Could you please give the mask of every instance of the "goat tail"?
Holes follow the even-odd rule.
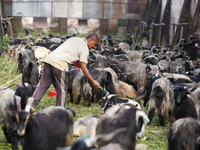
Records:
[[[30,61],[28,65],[28,76],[30,76],[32,71],[33,65],[34,64]]]
[[[18,87],[18,88],[24,86],[20,83],[15,83],[9,86],[4,88],[0,87],[0,91],[5,90],[15,85],[19,86]]]

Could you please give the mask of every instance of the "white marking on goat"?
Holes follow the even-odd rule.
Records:
[[[140,132],[136,134],[138,138],[143,138],[144,136],[145,130],[145,126],[150,122],[149,119],[144,111],[142,111],[138,110],[137,112],[136,110],[136,124],[138,128],[138,121],[139,117],[142,117],[144,122],[142,126],[141,132]]]

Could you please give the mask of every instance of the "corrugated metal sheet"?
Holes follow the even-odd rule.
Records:
[[[13,9],[12,14],[13,16],[17,16],[21,15],[22,16],[43,17],[47,17],[68,18],[82,18],[86,19],[91,18],[101,18],[108,19],[106,18],[121,19],[135,19],[139,17],[141,8],[146,4],[142,4],[139,2],[137,2],[141,0],[86,0],[61,0],[35,1],[25,0],[23,1],[13,0]]]

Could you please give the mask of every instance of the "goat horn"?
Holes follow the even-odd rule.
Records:
[[[17,112],[21,112],[21,97],[15,95],[15,99],[17,107]]]
[[[13,86],[14,85],[18,85],[18,87],[22,87],[23,85],[20,83],[15,83],[7,87],[1,89],[0,91],[3,90],[5,90]]]
[[[31,106],[34,100],[33,96],[32,98],[31,96],[29,99],[28,97],[27,103],[25,107],[25,112],[28,112],[29,113]]]
[[[117,64],[117,69],[121,74],[121,71],[118,66]],[[118,62],[117,61],[117,63],[118,63]]]
[[[117,129],[114,131],[110,133],[104,134],[100,134],[94,137],[92,137],[88,139],[85,140],[85,142],[88,148],[89,147],[93,146],[93,144],[98,140],[105,141],[109,141],[110,140],[117,134],[124,131],[127,131],[127,128],[120,128],[118,129]]]
[[[109,99],[115,96],[120,96],[117,94],[110,94],[108,95],[108,99]]]
[[[88,59],[91,61],[96,62],[96,60],[92,59]]]

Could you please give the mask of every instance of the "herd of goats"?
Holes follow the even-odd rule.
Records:
[[[10,43],[8,55],[8,62],[12,59],[17,62],[17,72],[22,74],[22,84],[17,83],[6,87],[0,87],[0,122],[7,141],[12,144],[13,150],[18,150],[18,141],[22,146],[24,150],[87,150],[96,149],[94,145],[97,144],[99,150],[133,150],[138,149],[137,138],[144,138],[145,126],[151,124],[156,111],[158,112],[159,122],[161,126],[166,126],[166,121],[170,120],[168,126],[168,150],[200,150],[200,83],[199,85],[200,78],[200,40],[192,35],[187,38],[181,39],[177,45],[177,49],[172,50],[168,47],[160,47],[156,45],[149,47],[148,41],[144,40],[139,44],[135,45],[131,36],[127,35],[125,40],[113,39],[110,34],[100,36],[100,42],[96,48],[90,50],[89,59],[87,67],[92,77],[99,82],[104,91],[96,88],[91,84],[81,71],[73,66],[70,66],[68,85],[68,92],[70,96],[70,102],[80,103],[82,98],[89,108],[93,102],[99,103],[104,114],[100,115],[91,115],[80,118],[73,124],[73,119],[77,112],[70,108],[66,108],[58,106],[53,106],[37,112],[30,109],[33,100],[32,95],[39,82],[46,56],[54,50],[66,40],[76,35],[63,37],[59,36],[52,36],[51,34],[47,36],[34,38],[28,36],[21,38],[14,38]],[[80,137],[77,141],[73,142],[74,135]],[[9,87],[17,85],[17,89],[14,91]],[[144,111],[148,105],[148,113]]]

